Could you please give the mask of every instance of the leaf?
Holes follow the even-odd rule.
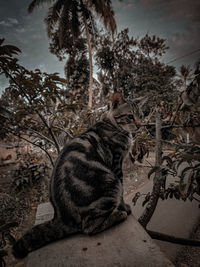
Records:
[[[160,167],[158,166],[153,167],[149,172],[148,175],[148,179],[150,179],[151,175],[155,172],[159,171],[160,169]]]
[[[132,201],[135,207],[137,201],[141,195],[140,191],[139,193],[138,191],[133,198]]]
[[[185,162],[185,159],[181,159],[183,160],[178,161],[178,163],[176,167],[177,171],[178,169],[183,162]]]
[[[148,193],[145,197],[145,199],[142,204],[143,207],[148,201],[149,201],[151,196],[150,192],[148,192]]]
[[[168,156],[164,156],[162,159],[162,162],[167,161],[167,166],[170,168],[172,168],[173,163],[172,159]]]
[[[180,194],[176,191],[174,191],[174,194],[175,198],[179,200],[180,198]]]

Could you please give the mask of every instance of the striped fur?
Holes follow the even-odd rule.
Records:
[[[120,93],[113,98],[112,106],[107,116],[83,133],[69,142],[64,147],[57,160],[52,176],[50,188],[50,199],[55,211],[54,219],[53,220],[34,227],[29,231],[20,239],[16,243],[13,247],[13,254],[17,257],[24,257],[28,253],[49,243],[71,234],[77,233],[94,234],[102,231],[109,227],[126,219],[128,214],[130,214],[130,207],[123,202],[122,167],[122,162],[130,147],[130,135],[136,131],[139,126],[139,122],[132,106],[124,101]]]

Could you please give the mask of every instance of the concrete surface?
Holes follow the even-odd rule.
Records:
[[[110,267],[114,266],[129,267],[163,267],[174,266],[165,256],[151,238],[147,234],[136,220],[133,215],[130,215],[126,221],[99,234],[91,237],[84,235],[75,235],[49,245],[29,254],[28,259],[27,267],[96,267]],[[51,218],[53,214],[53,210],[49,203],[39,205],[36,216],[36,224],[40,223]]]
[[[50,245],[30,254],[27,267],[32,267],[39,266],[44,267],[59,266],[98,266],[134,266],[173,266],[164,264],[172,264],[167,262],[163,255],[155,245],[156,243],[169,260],[174,260],[177,253],[183,246],[156,240],[152,241],[135,220],[133,216],[129,217],[127,221],[94,237],[80,236],[75,236]],[[174,199],[169,199],[164,201],[159,200],[156,210],[147,228],[151,230],[160,232],[185,238],[189,238],[195,226],[199,223],[200,215],[200,210],[196,201],[191,202],[189,200],[185,202]],[[137,190],[125,195],[125,199],[127,203],[131,204],[133,214],[137,220],[145,208],[141,206],[145,196],[140,197],[136,206],[132,206],[132,199],[136,192],[140,191],[143,194],[151,192],[153,184],[152,180],[146,180],[146,184]],[[36,223],[40,223],[45,220],[49,220],[53,215],[53,210],[49,203],[45,203],[38,207],[36,218]],[[174,181],[174,177],[167,177],[168,184]],[[49,266],[48,256],[54,264]],[[74,262],[72,265],[69,265],[65,262]],[[159,262],[154,262],[156,257]],[[55,259],[59,264],[55,265]],[[151,249],[155,253],[150,253]],[[147,242],[141,241],[146,239]],[[93,254],[96,256],[91,256]]]
[[[147,229],[155,231],[162,232],[166,234],[173,235],[178,237],[189,238],[195,226],[199,223],[200,217],[200,210],[198,206],[200,204],[196,201],[192,201],[188,200],[185,202],[181,200],[180,201],[173,198],[174,199],[168,199],[163,201],[160,199],[157,206],[152,218],[147,227]],[[156,244],[158,244],[161,249],[170,260],[174,259],[177,253],[183,246],[161,241],[155,240]],[[127,203],[131,204],[133,196],[139,191],[142,195],[152,191],[153,182],[149,180],[144,186],[132,193],[125,196]],[[136,206],[132,206],[132,211],[137,220],[145,209],[142,207],[142,203],[145,197],[146,196],[141,196],[138,200]],[[174,180],[174,178],[170,177],[167,180],[168,184]]]

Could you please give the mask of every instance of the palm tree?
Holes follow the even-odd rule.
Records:
[[[95,19],[97,16],[101,18],[105,27],[113,33],[116,29],[116,24],[114,16],[114,12],[111,5],[111,0],[33,0],[29,6],[28,10],[30,14],[36,7],[37,7],[46,3],[49,4],[52,2],[54,2],[52,6],[49,9],[45,21],[47,28],[47,33],[49,38],[51,39],[56,31],[59,33],[59,44],[60,48],[63,48],[64,40],[68,38],[67,33],[71,32],[74,40],[80,36],[84,29],[87,40],[89,57],[89,68],[90,72],[89,79],[89,97],[88,108],[91,109],[92,107],[92,95],[93,80],[92,57],[92,53],[91,36],[95,34],[96,30]]]

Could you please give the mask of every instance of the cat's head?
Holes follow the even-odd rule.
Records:
[[[130,133],[134,133],[138,130],[141,125],[141,123],[139,117],[139,110],[137,106],[134,102],[131,102],[125,101],[121,93],[117,92],[113,94],[112,100],[109,113],[109,117],[112,123],[119,128],[125,130],[125,131]]]

